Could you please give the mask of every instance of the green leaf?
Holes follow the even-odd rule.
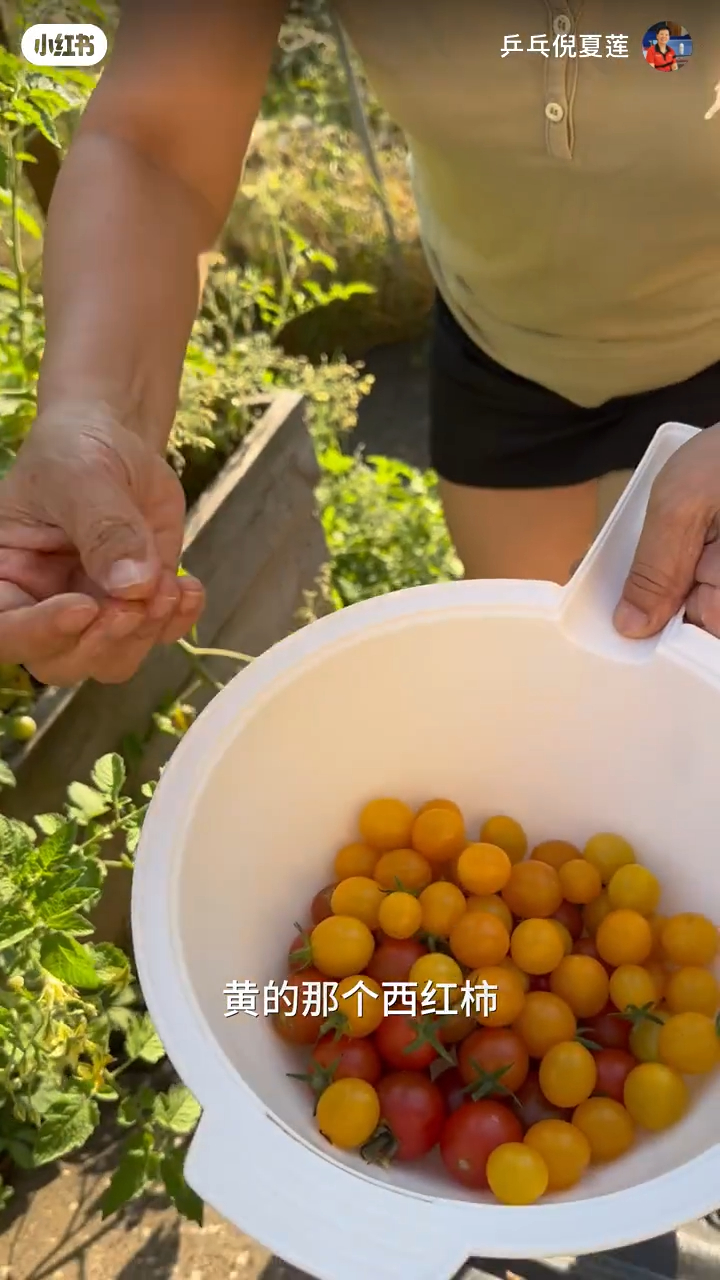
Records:
[[[77,830],[75,823],[66,820],[56,831],[39,844],[33,855],[34,860],[41,866],[44,872],[49,872],[56,864],[65,862],[72,848],[76,838]]]
[[[128,1030],[125,1047],[128,1055],[132,1059],[140,1059],[145,1062],[152,1064],[159,1062],[165,1055],[165,1051],[161,1041],[148,1014],[145,1014],[135,1020]]]
[[[40,1127],[34,1144],[33,1157],[33,1165],[37,1167],[54,1161],[84,1145],[94,1131],[99,1121],[99,1109],[95,1101],[78,1093],[66,1095],[49,1110],[44,1121]]]
[[[18,221],[21,227],[33,238],[38,240],[42,240],[42,231],[36,220],[32,216],[22,205],[18,203],[17,211]],[[0,186],[0,204],[7,208],[11,209],[13,204],[11,192],[6,188]]]
[[[23,939],[33,933],[36,924],[28,918],[27,911],[3,911],[0,915],[0,951],[16,945]]]
[[[99,759],[95,764],[92,771],[92,780],[100,793],[116,801],[119,797],[125,782],[126,773],[124,761],[118,753],[110,753]]]
[[[110,807],[110,803],[105,795],[81,782],[74,782],[68,788],[68,794],[71,810],[81,819],[87,822],[99,817],[106,813]]]
[[[104,985],[116,984],[128,980],[130,976],[130,961],[121,949],[111,944],[101,944],[93,948],[93,953],[95,968],[99,981]]]
[[[86,947],[71,937],[59,932],[51,932],[42,938],[40,952],[40,960],[43,967],[57,979],[79,989],[96,989],[100,984],[91,954]]]
[[[47,813],[49,814],[37,815],[34,819],[35,823],[43,835],[52,836],[67,823],[67,818],[61,814]]]
[[[170,1087],[166,1093],[157,1095],[153,1110],[153,1118],[160,1126],[180,1135],[188,1134],[194,1130],[200,1117],[201,1111],[200,1105],[188,1089],[182,1085],[175,1085]]]
[[[152,1139],[143,1133],[139,1142],[134,1136],[127,1145],[109,1184],[100,1201],[101,1216],[103,1220],[115,1212],[125,1204],[137,1197],[145,1188],[149,1180],[152,1149]]]
[[[0,815],[0,857],[15,866],[21,865],[24,860],[33,849],[32,830],[25,824]]]
[[[0,758],[0,787],[5,786],[13,789],[16,785],[16,779],[14,774],[6,761]]]
[[[175,1207],[182,1216],[202,1226],[204,1206],[202,1201],[187,1183],[184,1174],[185,1151],[172,1151],[164,1156],[161,1165],[161,1175],[167,1192]]]

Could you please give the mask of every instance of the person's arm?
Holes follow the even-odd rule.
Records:
[[[111,60],[85,112],[54,192],[48,224],[44,263],[47,342],[39,386],[39,411],[105,406],[108,413],[163,451],[172,424],[184,352],[199,302],[199,256],[212,247],[232,206],[287,0],[141,0],[126,0]]]

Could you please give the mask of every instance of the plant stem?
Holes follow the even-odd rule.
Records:
[[[190,657],[211,657],[224,658],[243,663],[249,663],[253,661],[253,657],[236,651],[219,648],[208,648],[195,646],[186,641],[181,639],[178,643]]]
[[[27,299],[26,294],[27,279],[23,261],[19,212],[19,188],[22,171],[22,164],[17,157],[18,149],[22,150],[22,130],[15,134],[11,134],[9,141],[8,160],[8,172],[11,200],[11,224],[12,228],[11,249],[13,268],[16,279],[17,291],[18,347],[20,356],[24,363],[26,352],[25,317]]]

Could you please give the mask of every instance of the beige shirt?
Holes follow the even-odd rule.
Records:
[[[706,118],[720,92],[720,0],[684,0],[669,14],[642,0],[392,0],[335,0],[336,8],[379,96],[407,136],[424,241],[436,282],[460,324],[480,347],[505,367],[586,406],[684,380],[720,359],[720,111]],[[694,50],[686,66],[673,73],[656,72],[644,61],[643,32],[661,19],[676,19],[690,31]],[[608,36],[626,36],[628,57],[552,56],[574,35],[576,55],[595,44],[580,37],[599,36],[599,51],[606,56]],[[551,53],[501,51],[543,36]]]

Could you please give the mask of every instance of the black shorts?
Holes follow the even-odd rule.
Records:
[[[637,466],[659,425],[672,420],[698,427],[712,426],[720,420],[720,361],[684,382],[644,393],[612,399],[595,408],[583,408],[548,389],[511,372],[483,353],[460,327],[439,295],[434,311],[430,366],[430,463],[442,478],[460,485],[498,489],[536,489],[572,485]]]

